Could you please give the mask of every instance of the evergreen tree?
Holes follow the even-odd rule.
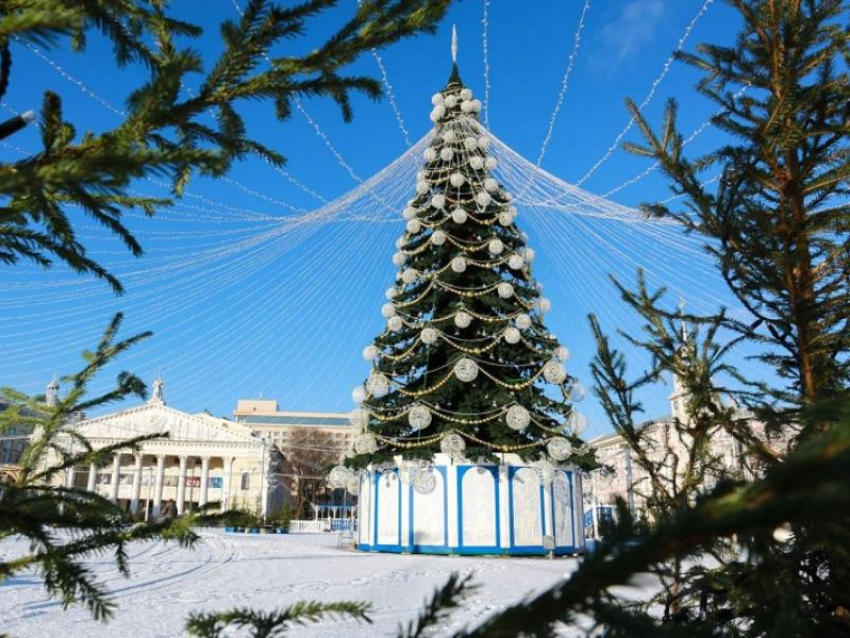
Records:
[[[252,138],[238,108],[246,100],[270,100],[280,121],[290,117],[292,101],[302,97],[330,97],[340,106],[345,121],[352,119],[350,95],[353,90],[377,98],[382,94],[378,80],[341,71],[361,54],[421,32],[432,32],[451,0],[362,0],[349,20],[323,44],[306,55],[273,56],[272,48],[303,33],[309,21],[336,5],[336,0],[309,0],[285,8],[267,0],[249,0],[237,21],[226,21],[220,26],[224,50],[205,74],[199,53],[183,43],[202,35],[200,26],[170,17],[167,2],[135,0],[104,2],[78,2],[74,0],[9,0],[0,13],[0,99],[9,85],[13,46],[34,42],[49,47],[68,34],[76,50],[84,50],[88,32],[96,30],[112,42],[118,65],[132,64],[147,70],[150,78],[127,98],[125,120],[115,128],[99,133],[87,132],[78,139],[75,127],[64,120],[60,96],[47,90],[41,111],[42,151],[15,163],[0,163],[0,192],[5,196],[0,212],[0,262],[13,264],[25,259],[47,267],[57,259],[76,271],[105,279],[117,293],[124,291],[120,281],[103,266],[87,255],[66,209],[74,205],[121,239],[131,253],[139,257],[144,249],[121,220],[126,209],[140,209],[150,216],[172,199],[137,196],[130,191],[132,180],[151,175],[167,175],[178,198],[194,174],[217,177],[226,174],[234,162],[253,154],[276,166],[286,161],[279,152]],[[185,85],[194,86],[200,74],[200,85],[195,93],[184,91]]]
[[[581,392],[562,364],[569,353],[544,326],[544,314],[551,307],[531,273],[534,252],[515,222],[517,211],[511,196],[490,174],[498,162],[487,154],[488,136],[476,115],[482,105],[461,81],[456,64],[444,89],[433,97],[434,138],[424,153],[425,166],[417,175],[416,194],[402,214],[408,223],[392,261],[399,267],[395,285],[387,291],[388,303],[381,309],[388,326],[362,354],[374,367],[364,387],[356,388],[352,396],[363,406],[354,412],[354,424],[368,431],[357,440],[351,465],[359,468],[369,463],[391,462],[395,454],[428,460],[441,450],[457,458],[497,460],[497,453],[512,452],[526,459],[537,458],[545,447],[555,460],[587,461],[588,453],[571,452],[584,421],[567,400],[571,392]],[[562,393],[554,398],[545,392],[544,381]]]
[[[700,158],[688,159],[683,151],[684,138],[676,129],[677,104],[670,101],[660,136],[654,132],[632,102],[628,103],[649,144],[626,144],[629,151],[658,160],[661,170],[671,179],[673,192],[685,198],[680,208],[657,204],[643,206],[648,214],[678,220],[686,230],[706,238],[705,249],[714,256],[723,277],[738,300],[755,318],[750,325],[727,321],[726,326],[765,348],[759,358],[787,381],[787,385],[757,384],[750,402],[764,420],[776,427],[785,427],[794,416],[787,406],[805,406],[847,391],[850,379],[850,209],[845,200],[850,191],[850,81],[846,67],[850,54],[847,4],[841,0],[727,0],[739,13],[744,24],[734,46],[702,44],[695,54],[681,54],[681,59],[706,73],[697,90],[722,108],[713,119],[714,125],[731,135],[730,143]],[[720,168],[721,178],[715,193],[700,177],[711,166]],[[745,91],[737,98],[735,88]]]

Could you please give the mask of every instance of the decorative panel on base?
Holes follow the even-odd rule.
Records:
[[[551,550],[557,555],[581,553],[584,546],[580,473],[572,466],[556,466],[552,483],[544,484],[536,468],[513,455],[505,455],[506,461],[501,465],[454,463],[445,455],[437,454],[433,464],[434,487],[429,493],[419,493],[405,473],[396,468],[384,469],[369,467],[360,479],[357,545],[359,550],[404,553],[529,555],[545,555]]]

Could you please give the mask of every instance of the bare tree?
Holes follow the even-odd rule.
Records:
[[[326,468],[336,462],[342,452],[342,445],[334,439],[333,434],[309,427],[301,427],[290,431],[288,439],[283,442],[281,446],[284,457],[283,474],[292,500],[296,518],[306,518],[309,504],[327,492],[323,474]]]

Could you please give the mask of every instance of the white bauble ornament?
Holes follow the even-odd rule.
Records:
[[[520,405],[514,404],[506,411],[506,423],[512,430],[520,431],[524,430],[530,423],[530,415],[527,409]]]
[[[481,170],[484,165],[484,160],[478,156],[474,156],[469,159],[469,165],[472,169],[477,170]]]
[[[455,172],[451,174],[449,180],[452,186],[459,187],[463,186],[466,181],[466,179],[463,174]]]
[[[466,328],[470,325],[472,318],[469,314],[463,311],[459,311],[454,317],[454,322],[457,327],[462,328]]]
[[[504,249],[504,243],[499,239],[492,239],[488,244],[488,248],[489,252],[495,255],[498,255],[502,253]]]
[[[392,303],[388,303],[383,305],[381,309],[381,313],[384,317],[388,319],[397,315],[397,311],[395,307]]]
[[[426,180],[427,176],[428,176],[428,172],[424,170],[421,170],[416,173],[416,177],[418,181],[425,180]]]
[[[436,106],[444,103],[444,96],[440,93],[436,93],[432,96],[431,101],[432,105]]]
[[[418,431],[426,429],[430,424],[432,420],[432,415],[430,410],[426,405],[418,404],[413,407],[408,413],[408,422],[413,430]]]
[[[464,141],[464,148],[468,151],[475,151],[478,146],[477,140],[473,137],[466,137]]]
[[[466,447],[464,439],[459,435],[455,433],[452,433],[442,439],[440,445],[441,452],[454,459],[460,457],[463,453]]]
[[[477,140],[477,146],[483,150],[487,150],[490,145],[490,139],[486,136],[481,135]]]
[[[370,395],[376,398],[381,398],[389,392],[389,379],[381,372],[377,370],[372,370],[366,383],[366,389]]]
[[[479,371],[477,363],[473,360],[467,357],[462,357],[454,364],[453,372],[458,379],[463,382],[469,382],[473,381],[477,378]]]
[[[489,170],[493,170],[497,167],[498,163],[496,159],[492,157],[488,157],[485,161],[484,163],[485,167]]]
[[[482,104],[480,100],[476,99],[475,99],[471,101],[472,109],[473,112],[480,112],[482,107]]]
[[[403,322],[400,316],[394,316],[389,318],[387,322],[387,328],[392,332],[396,332],[400,331],[403,327]]]
[[[534,287],[538,292],[542,292],[543,288],[544,288],[543,284],[538,281],[539,282],[535,282]]]
[[[436,123],[440,120],[440,116],[435,108],[429,115],[429,119],[433,122]]]
[[[413,485],[416,492],[423,495],[432,493],[435,489],[437,483],[436,474],[432,468],[428,468],[421,468],[416,471],[413,478]]]
[[[457,104],[457,97],[454,95],[447,95],[444,100],[444,105],[448,108],[454,108]]]
[[[437,156],[436,150],[429,147],[423,152],[423,156],[426,161],[431,162],[435,160]]]
[[[441,159],[445,161],[449,161],[453,158],[454,154],[453,150],[449,148],[443,148],[440,152]]]
[[[518,343],[521,338],[521,333],[517,328],[513,327],[509,327],[504,330],[503,335],[504,338],[507,343],[512,345]]]
[[[509,282],[503,282],[497,285],[497,292],[500,298],[507,299],[511,297],[514,293],[514,288]]]
[[[514,270],[519,270],[523,268],[525,264],[525,260],[520,254],[514,254],[509,257],[508,263],[509,267]]]
[[[560,346],[555,349],[555,356],[559,361],[564,362],[568,360],[570,356],[570,350],[565,346]]]
[[[354,449],[359,454],[373,454],[378,448],[378,442],[374,435],[370,433],[363,433],[356,438],[354,442]]]
[[[532,323],[531,317],[527,314],[522,313],[516,317],[515,322],[518,328],[522,330],[525,330],[531,327]]]
[[[401,249],[405,246],[406,242],[405,236],[401,236],[396,240],[395,244],[396,248]]]
[[[398,293],[398,289],[394,287],[392,287],[387,289],[385,293],[385,297],[390,300],[392,300]]]
[[[451,262],[451,269],[457,273],[461,273],[465,271],[467,267],[467,263],[466,259],[462,256],[458,256],[453,258]]]
[[[498,221],[500,225],[507,227],[513,223],[514,219],[513,215],[508,212],[501,212],[498,216]]]
[[[437,194],[432,197],[430,201],[431,205],[432,206],[437,209],[441,209],[445,208],[446,200],[445,196],[441,194]]]
[[[329,473],[327,483],[333,489],[345,488],[347,486],[349,479],[353,477],[354,473],[348,468],[340,465],[334,467]]]
[[[404,264],[407,258],[406,254],[398,252],[393,255],[392,260],[396,266],[400,266]]]
[[[461,104],[461,111],[464,113],[472,113],[474,109],[473,104],[471,100],[464,100]]]
[[[451,216],[453,221],[458,224],[462,224],[466,222],[468,218],[468,214],[464,209],[460,208],[456,208],[452,211]]]
[[[442,118],[446,113],[446,109],[444,105],[438,103],[431,112],[435,115],[437,119]]]
[[[586,397],[586,390],[584,386],[579,382],[575,382],[571,387],[568,395],[571,402],[579,402],[583,401]]]
[[[368,345],[363,349],[362,354],[363,358],[367,361],[372,361],[376,359],[380,354],[380,349],[374,345]]]
[[[427,181],[423,180],[416,183],[416,192],[421,195],[422,194],[427,194],[430,190],[430,185]]]
[[[485,191],[480,191],[476,196],[476,201],[479,206],[485,207],[491,203],[492,199],[490,194]]]
[[[349,423],[351,426],[359,431],[364,431],[368,425],[369,419],[369,413],[363,408],[358,408],[349,413]],[[365,397],[365,389],[361,386],[357,386],[362,390]]]
[[[577,435],[581,435],[587,427],[587,417],[583,414],[572,410],[567,420],[567,425],[570,430]]]
[[[411,219],[417,215],[417,211],[413,206],[409,206],[404,209],[403,214],[403,218],[407,220]]]
[[[536,258],[536,254],[534,250],[530,248],[526,248],[523,252],[523,256],[528,263],[532,263]]]
[[[443,141],[449,143],[453,143],[456,139],[456,135],[455,131],[450,129],[442,134]]]
[[[352,391],[351,396],[354,403],[359,405],[363,403],[367,397],[367,392],[363,386],[356,386]]]
[[[546,298],[540,298],[538,302],[538,308],[541,313],[545,313],[550,311],[552,305],[550,300]]]
[[[418,219],[412,219],[406,224],[406,229],[409,234],[414,235],[420,232],[421,228],[422,228],[421,223]]]
[[[565,367],[562,364],[555,360],[550,360],[543,366],[543,376],[546,381],[551,384],[561,384],[566,380],[567,374]]]
[[[538,478],[541,484],[545,486],[548,486],[552,484],[555,478],[555,474],[556,468],[547,460],[543,460],[538,463],[537,472]]]
[[[420,338],[423,343],[427,345],[431,345],[435,343],[439,337],[437,330],[431,327],[425,327],[420,333]]]
[[[410,284],[416,281],[418,277],[418,272],[413,269],[407,269],[402,272],[401,279],[406,284]]]
[[[471,99],[473,95],[472,91],[468,88],[464,88],[459,92],[460,99],[465,100],[469,100]]]
[[[354,475],[348,482],[345,487],[349,494],[353,496],[359,496],[360,479],[358,476]]]
[[[563,461],[567,459],[572,452],[572,447],[570,441],[563,437],[553,437],[547,445],[547,452],[551,458],[557,461]]]
[[[495,192],[499,189],[499,185],[497,180],[493,178],[489,178],[484,181],[484,186],[487,191],[491,193]]]
[[[507,212],[509,212],[515,219],[518,214],[518,210],[516,206],[510,206]],[[523,232],[521,236],[523,242],[527,242],[528,238],[528,236]]]
[[[431,239],[431,243],[438,246],[444,244],[447,237],[445,233],[441,230],[437,230],[432,234]]]

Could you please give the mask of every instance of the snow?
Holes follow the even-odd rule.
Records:
[[[122,578],[106,556],[87,563],[112,592],[118,607],[109,624],[98,623],[79,605],[63,611],[59,602],[48,598],[39,578],[25,574],[0,583],[0,628],[14,637],[167,637],[180,636],[190,611],[223,611],[240,605],[269,610],[301,600],[354,600],[371,602],[373,625],[357,624],[349,620],[326,620],[320,624],[299,628],[293,634],[312,637],[394,636],[399,624],[414,619],[424,600],[454,572],[472,573],[478,586],[438,636],[474,624],[530,593],[546,588],[576,568],[576,558],[464,557],[365,553],[339,547],[337,534],[243,535],[213,530],[201,532],[204,541],[193,550],[180,549],[175,543],[142,543],[131,547],[131,578]],[[0,543],[0,556],[21,555],[27,549],[23,541],[10,539]]]

